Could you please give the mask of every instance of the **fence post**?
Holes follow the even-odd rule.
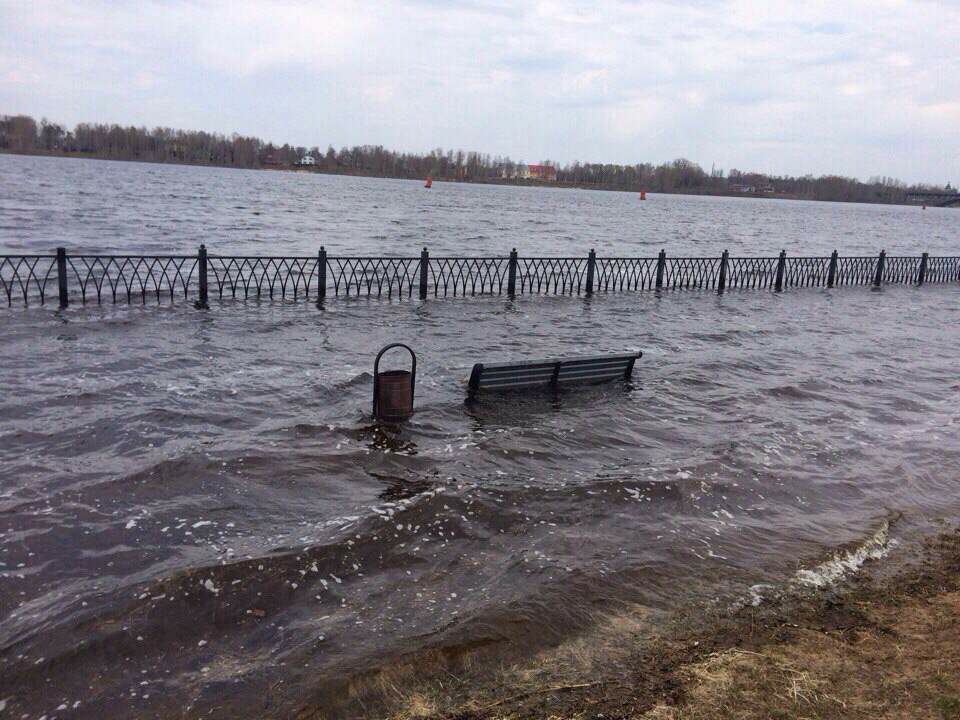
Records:
[[[718,294],[722,294],[725,290],[727,273],[728,260],[729,252],[725,249],[722,253],[719,273],[718,288]]]
[[[199,298],[195,306],[199,309],[208,307],[208,283],[207,260],[207,250],[204,244],[200,244],[198,255]]]
[[[662,288],[663,284],[666,257],[664,248],[659,252],[656,274],[656,283],[655,287],[658,289]]]
[[[778,261],[775,283],[775,292],[781,292],[783,287],[783,281],[785,269],[786,254],[785,250],[781,250]]]
[[[59,304],[61,309],[66,308],[69,303],[67,279],[67,274],[66,253],[65,248],[59,247],[56,251],[56,259],[58,278]]]
[[[838,252],[835,248],[831,255],[827,283],[827,288],[833,288],[835,284],[836,278],[838,259]]]
[[[427,297],[428,283],[428,276],[429,254],[427,248],[424,248],[421,253],[420,266],[420,278],[419,295],[421,300],[425,300]]]
[[[516,248],[513,248],[509,256],[508,275],[508,294],[511,298],[515,296],[516,288],[517,263],[518,257]]]
[[[326,283],[327,261],[327,253],[324,246],[321,246],[318,256],[318,306],[326,296]]]
[[[591,249],[588,254],[586,285],[586,294],[589,295],[593,294],[596,260],[595,250]]]
[[[921,258],[920,266],[917,280],[918,287],[924,284],[927,269],[928,257],[928,252],[923,252]]]
[[[885,261],[885,250],[881,250],[878,261],[875,278],[873,284],[875,288],[881,286],[883,278]]]

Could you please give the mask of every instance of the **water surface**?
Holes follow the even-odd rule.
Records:
[[[950,209],[779,200],[649,194],[643,203],[635,193],[443,183],[427,190],[417,181],[330,176],[300,172],[263,171],[0,155],[0,252],[41,252],[63,245],[71,252],[137,253],[194,253],[201,242],[219,254],[314,255],[323,244],[332,255],[382,254],[414,256],[426,245],[433,254],[506,254],[514,247],[527,255],[586,255],[591,247],[601,255],[654,256],[663,247],[672,255],[718,255],[725,247],[733,255],[772,255],[782,249],[794,255],[826,255],[836,248],[842,255],[875,254],[885,248],[889,254],[956,254],[958,214]]]

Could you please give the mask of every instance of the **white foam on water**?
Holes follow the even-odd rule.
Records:
[[[823,590],[835,584],[847,576],[857,573],[868,560],[880,559],[887,555],[892,547],[897,546],[897,540],[889,537],[889,521],[885,520],[879,528],[861,544],[848,550],[834,554],[831,558],[811,568],[800,569],[786,585],[808,589]],[[750,587],[746,598],[734,606],[739,607],[747,605],[756,607],[777,594],[777,589],[774,585],[759,583]]]
[[[758,607],[764,600],[766,591],[773,590],[775,586],[760,583],[762,584],[755,584],[749,588],[749,600],[748,604],[753,607]]]
[[[856,547],[838,554],[813,568],[799,570],[795,576],[795,582],[807,587],[824,588],[832,585],[846,576],[858,572],[866,561],[879,559],[885,556],[897,541],[889,539],[889,522],[885,520],[878,530],[864,542]]]

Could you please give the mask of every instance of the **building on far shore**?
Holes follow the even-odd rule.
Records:
[[[297,165],[302,166],[312,166],[316,165],[316,158],[311,154],[305,154],[297,163]]]
[[[528,164],[518,166],[514,175],[515,178],[520,179],[536,180],[546,182],[556,182],[557,178],[556,168],[552,165],[540,164]]]
[[[775,193],[775,188],[770,184],[753,185],[735,184],[729,185],[729,191],[734,192],[751,194],[758,193],[765,193],[770,194]]]

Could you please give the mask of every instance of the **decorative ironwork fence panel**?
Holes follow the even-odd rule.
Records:
[[[784,287],[826,287],[828,283],[829,272],[831,257],[791,257],[785,259]]]
[[[331,257],[327,259],[328,272],[327,289],[332,283],[333,295],[357,296],[361,295],[383,297],[411,297],[419,277],[420,257],[394,257],[390,258],[362,257]]]
[[[868,285],[874,282],[878,258],[871,256],[854,256],[850,257],[838,257],[837,274],[835,285],[839,286],[848,285]]]
[[[510,257],[431,257],[428,264],[428,287],[432,287],[434,296],[500,295],[507,291]]]
[[[311,294],[316,297],[318,282],[318,257],[253,257],[239,256],[235,257],[210,255],[206,261],[211,284],[221,299],[225,297],[246,299],[264,297],[286,299],[307,299]]]
[[[654,289],[656,281],[658,258],[597,258],[597,273],[595,290],[614,291]]]
[[[916,282],[918,278],[921,262],[921,258],[917,257],[903,256],[886,256],[884,262],[883,277],[882,279],[884,283],[900,284],[910,284]]]
[[[332,295],[395,298],[533,294],[586,294],[603,291],[629,291],[655,289],[766,289],[944,282],[960,282],[960,256],[863,256],[787,257],[785,253],[773,257],[672,257],[597,257],[593,251],[582,257],[535,258],[516,255],[487,257],[431,257],[425,248],[419,257],[328,257],[323,247],[316,256],[292,257],[210,256],[202,245],[196,256],[125,256],[73,255],[60,248],[55,255],[0,255],[0,289],[9,307],[15,301],[28,305],[58,300],[62,308],[72,300],[120,303],[195,299],[203,307],[211,296],[220,299],[248,299],[263,298],[319,301]]]
[[[197,256],[117,256],[71,255],[66,258],[68,269],[68,278],[79,288],[81,301],[85,304],[88,300],[99,304],[105,301],[131,303],[136,299],[145,304],[149,298],[155,298],[158,303],[163,299],[187,298],[197,263]]]
[[[579,294],[583,288],[587,272],[587,258],[531,258],[519,257],[518,262],[518,280],[520,292],[524,294]]]
[[[674,289],[700,289],[716,287],[720,265],[720,257],[710,257],[698,258],[688,257],[686,258],[667,258],[664,271],[663,286]]]
[[[777,271],[778,257],[741,257],[739,258],[729,258],[728,264],[727,287],[745,289],[773,289]]]
[[[7,301],[7,305],[11,306],[14,299],[21,300],[25,306],[32,303],[43,304],[51,294],[56,299],[58,278],[56,256],[38,255],[23,255],[19,256],[0,256],[0,289]]]
[[[960,257],[938,256],[930,256],[928,259],[925,282],[949,282],[960,281]]]

